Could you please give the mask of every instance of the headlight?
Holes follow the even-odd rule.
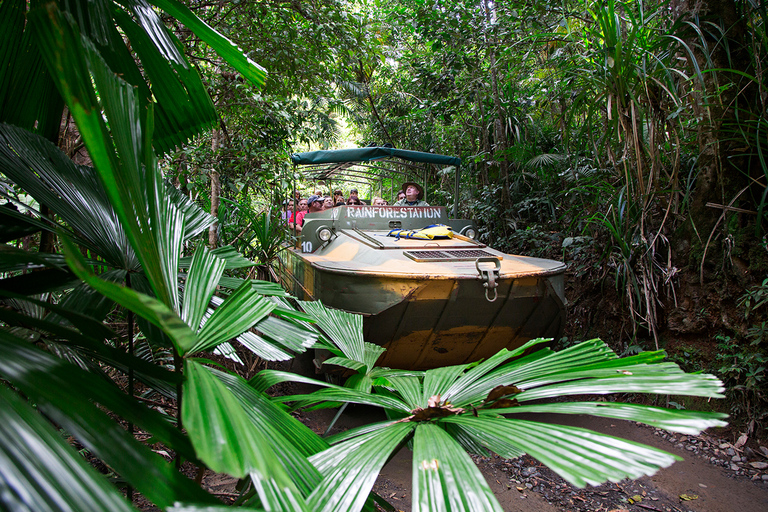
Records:
[[[317,232],[318,238],[323,242],[327,242],[331,237],[332,233],[330,229],[326,227],[321,227]]]
[[[464,235],[473,240],[477,238],[477,233],[475,229],[473,228],[467,228],[464,233]]]

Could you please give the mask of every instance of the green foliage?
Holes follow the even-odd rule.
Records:
[[[761,284],[754,287],[746,292],[740,300],[738,304],[744,308],[744,318],[748,320],[755,313],[765,312],[768,301],[768,277]]]
[[[371,488],[380,469],[394,452],[412,440],[414,452],[414,509],[501,509],[467,453],[532,454],[578,485],[649,474],[675,460],[668,453],[594,433],[517,418],[518,413],[588,414],[639,421],[690,434],[722,423],[722,415],[609,403],[543,401],[563,396],[639,392],[717,397],[724,389],[712,375],[686,375],[657,351],[620,359],[597,339],[557,352],[544,349],[522,356],[542,340],[478,363],[416,373],[376,368],[380,348],[364,344],[358,318],[307,305],[310,315],[292,309],[272,284],[233,277],[226,272],[252,266],[230,247],[185,251],[191,238],[209,226],[212,219],[191,201],[213,170],[221,175],[251,233],[233,232],[233,240],[268,264],[284,236],[270,213],[251,207],[249,190],[260,189],[265,198],[278,187],[281,153],[297,140],[331,142],[335,115],[344,107],[322,97],[331,90],[327,67],[381,115],[364,134],[428,150],[476,155],[474,173],[464,178],[485,196],[487,223],[503,218],[494,236],[508,237],[511,223],[543,217],[556,224],[581,201],[595,211],[604,178],[594,178],[577,194],[553,194],[581,168],[600,168],[575,156],[584,153],[574,140],[559,142],[548,106],[560,100],[544,87],[531,65],[505,66],[516,59],[519,33],[539,32],[525,44],[549,37],[561,12],[540,13],[541,5],[509,6],[452,2],[440,11],[425,3],[394,3],[375,16],[331,0],[312,3],[256,4],[233,25],[213,31],[226,14],[219,5],[192,4],[196,14],[173,0],[151,2],[186,27],[177,39],[153,9],[138,1],[29,2],[10,0],[0,7],[1,162],[15,188],[49,207],[51,215],[4,212],[23,233],[49,229],[60,237],[61,255],[5,245],[1,249],[0,378],[2,508],[25,510],[61,509],[132,510],[119,491],[85,463],[63,436],[71,437],[156,506],[170,510],[214,509],[220,502],[123,426],[135,424],[179,459],[249,481],[239,505],[270,511],[372,509]],[[327,362],[356,372],[344,387],[318,382],[325,390],[280,400],[309,406],[338,402],[363,403],[383,408],[391,419],[322,440],[261,391],[278,381],[311,379],[267,371],[249,383],[205,359],[213,351],[237,360],[233,340],[263,359],[283,360],[317,343],[336,355]],[[223,154],[178,154],[164,164],[176,170],[182,190],[168,189],[157,156],[170,152],[218,123],[215,102],[236,111],[242,98],[249,98]],[[273,73],[265,87],[277,97],[262,98],[235,76],[216,75],[222,58],[258,87],[264,80],[263,72],[221,35],[222,31],[262,47],[271,68],[319,80],[292,80]],[[584,34],[608,41],[628,22],[633,44],[647,53],[645,18],[608,5]],[[94,165],[76,166],[50,144],[65,103]],[[641,105],[638,91],[612,91],[613,83],[633,88],[640,66],[623,64],[610,83],[598,75],[589,91],[610,89],[623,108]],[[114,304],[127,318],[139,317],[140,338],[116,332],[104,321]],[[617,169],[634,171],[625,186],[644,218],[642,171],[626,161]],[[733,354],[750,369],[743,388],[760,397],[761,360]],[[150,405],[158,396],[177,400],[175,417]],[[611,47],[588,45],[590,71],[606,65],[594,57]],[[180,50],[185,45],[196,50],[202,78]],[[415,19],[386,30],[380,22],[410,14]],[[633,243],[632,226],[622,225],[617,242]],[[620,128],[622,136],[641,134],[639,122]],[[408,56],[399,73],[385,57]],[[567,29],[564,41],[573,46],[585,38]],[[636,161],[650,147],[631,140]],[[204,84],[216,91],[225,83],[231,88],[212,100]],[[142,382],[144,396],[135,397],[134,381]],[[533,227],[530,244],[546,231]],[[220,57],[197,45],[205,40]],[[484,79],[494,74],[490,95]],[[322,90],[305,101],[316,84]],[[306,101],[298,117],[291,110]],[[603,119],[596,109],[588,120]]]
[[[768,412],[768,355],[763,347],[743,344],[738,340],[725,335],[717,335],[719,353],[716,357],[718,365],[717,374],[721,376],[726,385],[731,404],[731,410],[734,415],[745,418],[747,429],[751,432],[763,423],[765,416]]]

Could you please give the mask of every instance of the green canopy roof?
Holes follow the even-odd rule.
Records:
[[[461,162],[460,158],[436,154],[386,147],[364,147],[357,148],[334,150],[316,151],[292,154],[291,159],[295,165],[330,164],[335,163],[363,162],[392,157],[400,158],[407,161],[459,166]]]

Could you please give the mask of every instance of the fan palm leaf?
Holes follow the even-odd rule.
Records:
[[[660,450],[587,430],[518,419],[516,415],[522,413],[594,414],[600,416],[642,422],[682,432],[697,433],[705,428],[724,425],[723,414],[671,410],[639,405],[592,403],[524,403],[530,401],[575,394],[601,394],[619,392],[675,393],[709,397],[722,397],[723,383],[709,375],[685,374],[676,365],[663,362],[663,352],[650,352],[627,358],[619,358],[600,340],[589,340],[558,353],[546,348],[521,357],[525,351],[547,340],[537,339],[513,351],[503,350],[481,363],[429,370],[420,375],[393,375],[377,380],[372,394],[329,384],[315,393],[276,398],[281,401],[307,407],[321,402],[352,402],[382,407],[392,420],[363,427],[328,438],[338,453],[350,454],[343,464],[355,464],[357,459],[353,453],[364,453],[363,443],[374,447],[381,436],[383,446],[389,446],[387,430],[409,424],[418,426],[405,437],[415,435],[421,448],[414,452],[414,509],[475,510],[467,499],[449,495],[441,483],[448,479],[466,480],[477,486],[474,493],[481,497],[490,493],[486,484],[478,482],[475,468],[469,468],[457,454],[456,449],[485,454],[490,451],[506,457],[516,457],[527,453],[540,460],[572,484],[579,486],[648,475],[675,462],[676,457]],[[266,370],[252,381],[262,389],[289,376]],[[322,492],[331,495],[342,480],[322,483],[333,488]],[[482,505],[491,510],[498,506],[494,501]],[[431,431],[430,436],[421,436],[419,428]],[[295,378],[302,382],[311,382],[305,378]]]
[[[2,501],[6,510],[27,511],[88,509],[92,511],[117,512],[137,510],[127,504],[119,491],[110,485],[66,443],[55,429],[17,395],[2,384],[0,388],[0,481],[4,490]]]

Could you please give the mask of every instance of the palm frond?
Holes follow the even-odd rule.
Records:
[[[414,425],[402,423],[393,425],[388,428],[375,431],[356,437],[354,443],[342,443],[310,457],[310,461],[325,475],[323,479],[308,499],[309,508],[318,511],[345,510],[360,510],[368,499],[371,490],[380,471],[392,453],[398,449],[412,433]]]
[[[62,436],[37,412],[3,384],[0,389],[0,476],[4,489],[2,504],[9,510],[73,510],[84,509],[103,512],[136,510],[126,502],[121,492],[116,489],[63,440]]]
[[[499,511],[503,510],[481,473],[472,460],[451,436],[438,426],[427,422],[416,426],[413,447],[413,485],[412,510],[417,511],[448,510],[453,511]]]

